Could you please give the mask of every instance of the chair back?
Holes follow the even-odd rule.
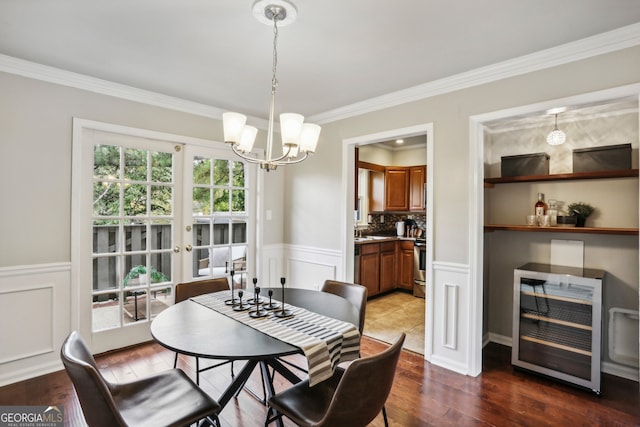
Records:
[[[380,413],[386,401],[392,386],[397,364],[405,338],[404,332],[396,342],[384,351],[374,356],[359,359],[350,364],[345,371],[336,389],[326,414],[319,425],[324,426],[349,426],[353,427],[366,426]]]
[[[115,402],[112,396],[110,384],[104,378],[99,371],[93,357],[84,340],[77,331],[73,331],[64,342],[61,349],[61,358],[75,389],[86,421],[90,427],[126,426],[125,422],[119,413]]]
[[[228,281],[226,277],[215,278],[206,280],[181,283],[177,284],[175,288],[175,303],[183,301],[189,298],[209,293],[230,289]]]
[[[326,280],[321,288],[321,291],[334,294],[342,297],[346,299],[355,306],[359,314],[359,324],[358,326],[361,336],[364,328],[367,296],[368,297],[367,288],[362,285],[332,280]]]

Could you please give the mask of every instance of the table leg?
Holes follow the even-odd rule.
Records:
[[[246,382],[258,363],[258,360],[248,360],[242,369],[227,388],[222,395],[218,400],[218,404],[219,403],[223,409],[231,398],[240,390]]]
[[[293,384],[296,384],[302,381],[294,372],[289,369],[283,364],[275,358],[269,360],[265,362],[269,365],[277,372],[281,375],[288,381]]]
[[[272,378],[269,372],[269,365],[271,361],[261,361],[260,364],[262,376],[267,389],[266,393],[267,393],[266,401],[268,402],[269,398],[275,394],[275,390],[273,385]],[[282,422],[282,417],[279,417],[274,420],[277,427],[284,427],[283,420]],[[276,411],[273,410],[269,412],[274,415],[277,415]]]

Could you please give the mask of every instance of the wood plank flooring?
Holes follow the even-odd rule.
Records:
[[[490,343],[483,352],[483,373],[477,377],[460,375],[425,362],[421,356],[404,350],[397,369],[393,388],[386,405],[391,426],[640,426],[640,396],[638,383],[603,374],[602,396],[598,397],[587,391],[513,369],[510,364],[510,348]],[[61,371],[0,388],[0,405],[63,405],[65,412],[65,426],[86,426],[73,388],[65,372]],[[147,343],[96,357],[99,368],[110,381],[127,381],[172,367],[174,354],[155,343]],[[221,412],[222,426],[243,427],[264,425],[266,408],[244,391]],[[205,373],[201,377],[202,388],[214,396],[219,396],[229,381],[229,366],[224,366]],[[377,353],[388,345],[364,336],[361,350],[364,356]],[[194,378],[194,358],[182,357],[178,365]],[[259,376],[254,375],[249,386],[254,390],[260,390]],[[276,377],[276,389],[283,389],[288,385]],[[371,425],[376,427],[384,425],[379,415]],[[292,426],[288,420],[285,425]]]

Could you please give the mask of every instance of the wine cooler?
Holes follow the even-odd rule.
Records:
[[[559,379],[582,387],[586,387],[600,395],[602,287],[605,272],[601,270],[576,268],[533,263],[529,263],[514,270],[514,295],[512,365]]]

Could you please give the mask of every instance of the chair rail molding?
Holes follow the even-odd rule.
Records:
[[[62,369],[59,352],[62,342],[71,329],[72,322],[71,309],[71,263],[54,263],[48,264],[4,267],[0,268],[0,324],[12,326],[0,329],[0,386],[35,377]]]

